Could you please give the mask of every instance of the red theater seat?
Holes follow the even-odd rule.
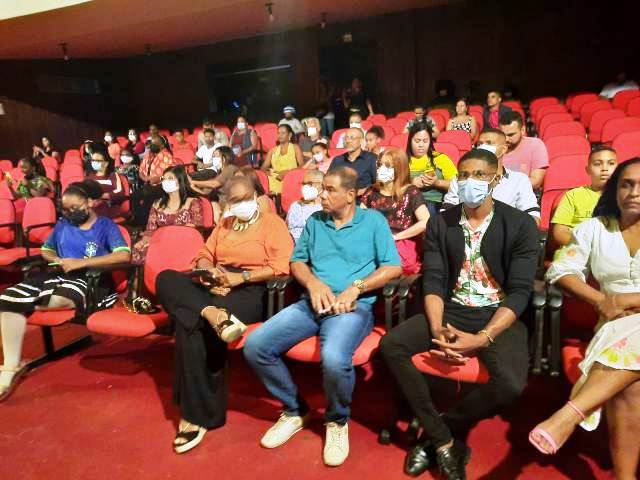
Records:
[[[613,108],[610,101],[606,100],[596,100],[591,102],[585,103],[582,107],[580,111],[580,121],[585,127],[589,127],[591,121],[595,112],[602,110],[608,110]]]
[[[446,154],[457,167],[461,154],[457,146],[452,143],[447,143],[438,141],[434,143],[434,150],[439,153]]]
[[[595,93],[583,93],[574,96],[571,104],[570,111],[574,118],[579,119],[579,113],[581,109],[584,104],[589,102],[598,100],[601,98]]]
[[[560,103],[558,98],[554,97],[539,97],[532,100],[529,105],[529,109],[531,117],[535,118],[538,110],[542,107],[548,105],[552,105]]]
[[[605,123],[602,130],[601,142],[606,143],[610,143],[619,135],[623,133],[630,132],[640,131],[640,117],[627,117],[623,118],[613,119]]]
[[[566,136],[558,136],[550,138],[544,141],[551,164],[556,157],[567,155],[588,155],[591,150],[591,146],[588,140],[584,136],[576,135],[570,135]]]
[[[635,97],[637,98],[634,98],[627,104],[626,109],[626,114],[629,116],[636,117],[640,117],[640,97]]]
[[[487,383],[489,380],[489,374],[485,367],[476,357],[472,357],[465,365],[455,365],[435,357],[428,352],[424,352],[414,355],[412,358],[413,363],[420,372],[457,381],[471,383]]]
[[[602,130],[605,123],[612,119],[623,118],[625,117],[625,112],[617,109],[611,109],[609,110],[603,110],[595,112],[590,122],[588,139],[592,142],[601,142]]]
[[[629,102],[635,98],[640,97],[640,90],[636,89],[631,90],[626,90],[616,93],[612,100],[613,107],[618,109],[625,110]]]
[[[471,138],[468,132],[460,130],[451,130],[449,131],[444,131],[439,133],[437,140],[440,143],[450,143],[456,145],[462,156],[469,151],[472,147],[471,142]]]
[[[391,127],[394,131],[397,134],[401,134],[406,126],[408,122],[409,121],[403,118],[393,118],[388,120],[387,121],[386,126]],[[390,140],[390,137],[389,139],[386,140]]]
[[[397,134],[393,137],[391,139],[388,143],[388,145],[400,148],[401,149],[405,149],[407,145],[408,139],[408,134],[406,133],[400,133],[402,134]]]
[[[541,137],[543,141],[547,140],[554,137],[572,135],[583,136],[581,137],[586,138],[586,131],[584,126],[580,122],[573,121],[569,122],[554,123],[550,125],[546,128],[545,133],[543,137]]]
[[[297,169],[291,170],[286,173],[283,181],[281,197],[281,204],[282,210],[286,213],[294,202],[300,199],[301,195],[301,190],[303,178],[307,170],[305,169],[299,168]]]
[[[564,368],[564,372],[567,378],[572,384],[576,383],[582,374],[578,366],[580,362],[585,358],[587,343],[576,340],[568,340],[562,348],[562,359]]]
[[[387,119],[385,115],[381,114],[376,114],[372,115],[369,115],[366,119],[374,125],[382,126],[386,123]]]
[[[618,161],[623,161],[640,156],[640,131],[629,132],[623,133],[617,136],[612,143],[612,147],[616,150]]]
[[[550,190],[565,190],[589,184],[591,180],[585,169],[588,161],[588,154],[580,154],[578,155],[564,155],[555,157],[553,161],[548,168],[544,178],[543,191],[546,192]]]
[[[544,136],[547,128],[551,125],[556,123],[560,123],[573,121],[573,117],[568,113],[550,113],[541,118],[537,130],[540,137]]]
[[[555,113],[569,113],[567,109],[564,105],[560,104],[552,104],[544,106],[537,110],[536,115],[533,119],[536,126],[539,126],[540,121],[547,115]]]

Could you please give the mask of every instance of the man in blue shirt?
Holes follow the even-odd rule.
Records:
[[[350,128],[345,135],[345,145],[347,152],[334,158],[330,166],[329,170],[341,167],[349,167],[355,170],[357,174],[357,195],[361,196],[367,188],[376,182],[377,172],[377,156],[362,149],[364,138],[363,131],[359,128]]]
[[[356,349],[373,328],[373,315],[374,291],[401,274],[400,260],[387,221],[378,211],[363,210],[356,206],[356,172],[350,168],[338,168],[329,171],[324,178],[321,198],[323,211],[314,213],[309,219],[292,255],[291,271],[294,277],[307,291],[302,299],[278,313],[248,337],[244,349],[245,357],[270,392],[284,404],[284,411],[277,422],[266,433],[260,441],[264,448],[274,448],[283,444],[297,432],[307,425],[310,415],[308,406],[300,395],[281,356],[292,347],[307,338],[319,335],[324,390],[328,401],[326,412],[326,439],[323,457],[326,465],[338,466],[346,460],[349,450],[347,421],[350,415],[350,404],[355,381],[352,358]]]

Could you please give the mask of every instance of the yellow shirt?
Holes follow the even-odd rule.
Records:
[[[274,173],[269,176],[269,188],[272,193],[281,193],[282,189],[282,182],[276,178],[277,174],[283,171],[286,171],[297,168],[298,166],[293,145],[289,143],[285,154],[281,154],[281,149],[280,145],[276,145],[273,150],[273,153],[271,159],[271,167]]]
[[[583,221],[592,217],[593,211],[600,198],[601,193],[593,190],[590,186],[581,186],[568,191],[558,205],[551,221],[552,224],[558,224],[567,226],[571,228],[575,227]]]
[[[449,180],[457,175],[457,168],[447,155],[434,152],[434,157],[433,162],[437,168],[441,171],[441,176],[436,173],[437,176],[445,180]],[[413,178],[434,172],[433,164],[429,159],[427,155],[418,158],[412,156],[410,162],[410,176]],[[426,200],[441,203],[445,193],[435,189],[423,189],[423,195]]]

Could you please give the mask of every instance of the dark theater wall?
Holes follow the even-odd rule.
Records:
[[[468,0],[454,5],[393,14],[342,24],[328,24],[324,31],[318,27],[121,60],[24,61],[0,62],[0,95],[7,114],[0,116],[0,157],[14,158],[26,151],[41,133],[48,133],[63,147],[74,146],[83,138],[102,135],[104,127],[122,131],[130,126],[145,127],[152,121],[165,128],[194,127],[209,110],[211,84],[209,74],[246,66],[291,64],[281,96],[298,107],[299,117],[312,113],[320,101],[320,77],[334,60],[342,81],[355,73],[366,78],[377,110],[389,114],[411,108],[415,102],[425,102],[432,99],[437,79],[451,79],[456,85],[458,95],[470,95],[474,101],[482,101],[488,88],[501,88],[507,83],[514,84],[523,100],[548,94],[561,96],[572,91],[597,90],[623,69],[636,81],[640,76],[640,43],[636,40],[632,1],[627,0],[604,6],[601,2],[542,0],[536,2],[495,0],[479,2]],[[95,95],[46,93],[39,90],[35,79],[43,75],[98,79],[101,92]],[[346,45],[342,39],[345,33],[351,33],[352,44]],[[352,53],[354,72],[348,72]]]

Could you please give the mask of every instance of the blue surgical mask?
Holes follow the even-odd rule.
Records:
[[[490,192],[489,186],[491,182],[471,178],[459,182],[459,191],[458,193],[460,201],[470,208],[477,208],[482,204]]]
[[[98,161],[92,161],[91,164],[92,168],[94,171],[98,171],[101,170],[102,166],[102,162]]]

